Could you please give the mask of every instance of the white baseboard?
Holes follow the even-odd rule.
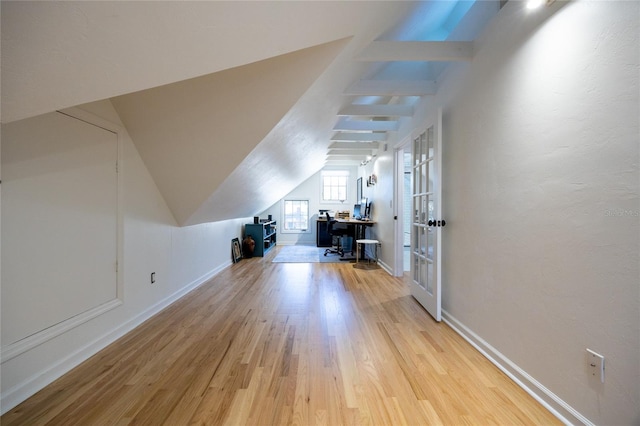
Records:
[[[562,422],[567,425],[579,425],[594,426],[594,424],[523,370],[446,311],[442,309],[442,320],[472,345],[483,355],[530,395],[540,403]]]
[[[71,370],[107,346],[134,329],[145,321],[209,280],[231,264],[230,261],[198,278],[179,290],[168,296],[134,317],[86,345],[80,348],[68,356],[43,370],[34,374],[23,382],[3,392],[0,396],[0,415],[13,408],[43,388]]]
[[[391,267],[385,263],[380,259],[378,259],[378,265],[390,275],[393,276],[393,271]]]

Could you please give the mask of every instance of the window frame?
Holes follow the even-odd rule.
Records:
[[[320,177],[320,204],[333,204],[344,203],[349,197],[349,192],[350,186],[349,182],[351,175],[350,171],[346,169],[334,169],[330,170],[322,170]],[[334,198],[326,199],[324,198],[325,194],[325,178],[336,178],[334,177],[344,178],[344,199],[332,199]],[[340,185],[338,185],[338,192],[340,189]]]
[[[311,223],[310,202],[309,198],[293,197],[282,199],[282,225],[280,228],[280,233],[293,234],[303,234],[311,232]],[[306,224],[306,229],[287,229],[287,202],[293,202],[306,203],[307,207]]]

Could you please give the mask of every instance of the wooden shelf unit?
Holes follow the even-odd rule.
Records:
[[[276,245],[276,232],[277,230],[276,221],[272,220],[258,223],[259,224],[251,223],[245,225],[245,236],[251,236],[255,242],[255,247],[253,255],[254,256],[262,257]]]

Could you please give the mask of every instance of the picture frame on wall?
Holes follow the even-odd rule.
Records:
[[[240,243],[239,238],[233,238],[232,241],[232,257],[233,263],[235,263],[239,262],[242,258],[242,252]]]
[[[356,200],[361,200],[363,197],[363,189],[362,184],[363,186],[363,181],[362,177],[361,177],[357,179],[357,187],[356,185],[357,193]]]
[[[367,187],[376,185],[377,181],[377,176],[374,174],[373,174],[369,176],[367,180]]]

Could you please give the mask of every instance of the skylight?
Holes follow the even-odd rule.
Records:
[[[405,20],[402,24],[381,37],[381,39],[403,41],[442,41],[447,39],[451,33],[473,5],[476,0],[462,0],[458,1],[447,1],[421,2],[415,6],[415,10],[409,19]]]

